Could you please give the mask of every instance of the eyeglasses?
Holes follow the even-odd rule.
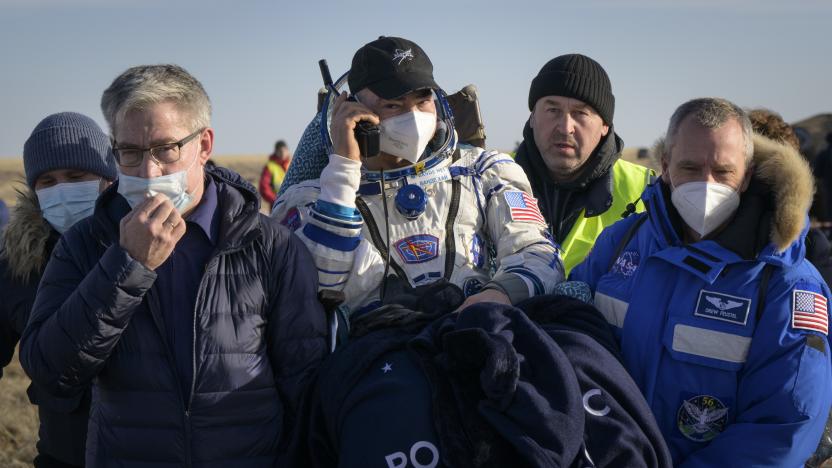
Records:
[[[144,153],[148,152],[151,158],[159,164],[171,164],[177,162],[181,156],[181,147],[203,132],[206,128],[202,128],[176,142],[168,143],[147,148],[117,148],[115,141],[113,144],[113,151],[116,159],[119,164],[124,167],[134,167],[138,166],[142,163]]]

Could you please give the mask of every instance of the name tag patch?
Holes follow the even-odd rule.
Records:
[[[740,325],[746,325],[751,304],[751,299],[715,292],[705,290],[701,290],[699,296],[696,307],[695,316],[724,321]]]
[[[422,172],[415,176],[407,176],[408,183],[418,185],[423,188],[439,183],[451,180],[451,173],[447,167],[441,167]]]

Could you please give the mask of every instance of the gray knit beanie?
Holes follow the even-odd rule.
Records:
[[[608,75],[598,62],[586,56],[579,54],[567,54],[555,58],[546,63],[532,82],[529,95],[529,109],[533,111],[536,101],[542,97],[551,95],[569,97],[581,100],[595,109],[607,125],[612,125],[615,105],[615,100],[611,90],[611,85]]]
[[[117,166],[112,150],[110,139],[92,119],[82,114],[71,112],[64,112],[47,116],[35,128],[25,144],[23,154],[24,168],[28,185],[33,188],[38,177],[45,172],[58,169],[75,169],[97,174],[111,181],[117,179]]]

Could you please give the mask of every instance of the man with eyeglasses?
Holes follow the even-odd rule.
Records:
[[[66,232],[46,269],[21,346],[21,362],[34,381],[55,395],[74,395],[93,382],[95,399],[88,432],[87,466],[122,466],[126,464],[203,465],[210,461],[226,466],[271,466],[295,420],[297,402],[310,375],[325,353],[325,317],[317,298],[317,274],[311,256],[301,241],[274,220],[260,214],[256,190],[237,174],[222,168],[206,168],[213,146],[209,99],[200,82],[179,66],[161,65],[132,67],[114,80],[102,96],[102,109],[110,127],[120,174],[119,181],[101,195],[93,215]]]

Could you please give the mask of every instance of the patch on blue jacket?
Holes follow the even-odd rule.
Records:
[[[402,239],[396,242],[395,247],[405,263],[412,264],[426,262],[437,257],[439,249],[438,244],[438,238],[428,234],[419,234]]]
[[[296,207],[292,207],[287,213],[280,223],[293,231],[295,231],[300,227],[301,223],[300,215],[299,211]]]
[[[729,407],[716,397],[708,395],[699,395],[682,401],[677,414],[677,425],[682,435],[695,442],[708,442],[721,433],[725,428],[728,422]]]
[[[746,325],[750,309],[751,299],[715,292],[705,290],[701,290],[698,299],[694,315],[707,318],[724,321],[740,325]]]
[[[632,276],[638,268],[640,261],[640,257],[639,252],[627,250],[623,252],[616,260],[611,268],[611,273],[620,274],[626,277]]]
[[[798,282],[792,293],[792,320],[791,324],[794,329],[799,329],[816,331],[828,336],[829,321],[828,312],[828,301],[818,286],[810,283],[802,282]]]

